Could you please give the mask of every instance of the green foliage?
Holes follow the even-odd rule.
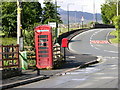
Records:
[[[2,38],[1,41],[3,45],[9,45],[13,44],[16,45],[17,43],[17,38],[10,38],[4,37],[6,38]]]
[[[24,35],[23,33],[24,39],[24,45],[27,46],[34,46],[34,31],[30,31],[24,30]]]
[[[17,36],[17,3],[15,2],[3,2],[1,6],[0,7],[2,7],[2,29],[7,36],[13,36],[11,37],[16,36]],[[21,19],[22,24],[22,28],[27,30],[30,26],[34,25],[34,23],[37,23],[41,21],[41,19],[39,17],[41,16],[42,12],[41,4],[38,2],[23,2],[22,5],[22,12],[21,10],[22,14],[21,12],[22,16],[21,14],[22,20]]]
[[[116,36],[117,37],[109,40],[113,43],[120,43],[120,38],[119,40],[120,36],[119,33],[120,35],[120,28],[119,30],[113,31],[109,34],[112,35]]]
[[[60,15],[56,10],[56,5],[51,2],[48,2],[46,1],[44,2],[45,6],[43,9],[43,17],[41,18],[43,18],[42,22],[45,24],[48,24],[48,22],[53,22],[57,21],[58,23],[62,23],[62,21],[60,19],[59,15]],[[57,7],[58,9],[58,6]]]
[[[31,2],[33,3],[29,2],[23,2],[22,5],[22,28],[27,30],[28,29],[36,23],[40,23],[41,19],[40,16],[42,15],[42,11],[41,4],[38,2]]]
[[[116,3],[110,2],[111,3],[106,3],[102,5],[101,10],[103,22],[106,24],[110,24],[112,21],[112,19],[115,15],[116,17]]]
[[[120,1],[120,0],[105,0],[106,3],[115,2]]]
[[[39,26],[41,24],[39,23],[34,23],[34,25],[29,26],[29,27],[26,31],[24,28],[23,32],[24,42],[24,46],[33,46],[34,48],[34,27]]]
[[[7,36],[9,37],[11,34],[12,36],[16,35],[16,31],[17,27],[16,28],[17,22],[17,15],[16,17],[17,13],[17,10],[16,12],[17,9],[16,10],[17,5],[15,2],[3,2],[0,7],[2,7],[2,18],[1,16],[2,22],[2,29]]]
[[[0,36],[5,35],[1,30],[0,32]]]
[[[116,28],[116,29],[120,29],[120,14],[119,16],[115,16],[113,19],[113,22]]]
[[[40,25],[42,21],[45,25],[46,24],[49,22],[53,22],[57,21],[58,22],[63,22],[60,19],[59,14],[56,10],[56,5],[52,3],[48,2],[44,2],[45,4],[45,6],[42,10],[41,5],[39,2],[22,2],[21,7],[22,8],[21,13],[21,17],[22,31],[24,32],[22,32],[24,39],[24,44],[28,46],[33,46],[34,44],[34,27]],[[15,2],[3,2],[0,6],[1,8],[2,6],[2,18],[1,16],[2,22],[2,30],[5,35],[9,37],[16,37],[17,35],[17,3]]]

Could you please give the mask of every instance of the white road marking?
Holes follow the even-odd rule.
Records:
[[[95,79],[114,79],[119,77],[115,77],[109,76],[107,77],[95,77]]]
[[[92,41],[93,37],[94,36],[100,32],[101,32],[105,29],[101,30],[100,30],[92,34],[90,38],[90,43],[91,47],[92,47],[98,50],[102,50],[96,47],[92,44],[93,40]],[[113,51],[104,50],[102,51],[114,53],[119,53],[115,51]],[[109,32],[106,37],[106,40],[109,40],[107,39],[109,34]],[[110,44],[107,42],[106,42],[106,43]],[[97,41],[96,43],[98,43]],[[111,29],[111,31],[112,31],[112,30]]]
[[[113,51],[103,50],[106,52],[117,53],[119,52]]]
[[[99,44],[107,44],[110,43],[106,40],[90,40],[90,43]]]
[[[84,34],[85,34],[90,32],[95,32],[92,34],[90,38],[90,42],[92,41],[93,37],[94,36],[100,32],[104,31],[105,29],[98,30],[99,29],[94,29],[92,30],[86,31],[81,33],[73,38],[74,39],[79,37]],[[102,49],[95,47],[91,42],[90,45],[90,46],[97,50],[101,50]],[[108,52],[115,53],[119,53],[114,51],[103,50],[103,51]],[[75,50],[71,50],[75,53],[77,52]],[[112,31],[114,29],[108,29]],[[109,34],[107,34],[106,40],[107,38]],[[110,43],[107,44],[112,45]],[[96,30],[96,32],[93,31],[95,31]]]
[[[81,78],[83,79],[71,79],[77,81],[83,81],[87,79],[85,78]]]
[[[95,49],[100,50],[99,48],[95,47],[94,46]]]
[[[93,36],[94,36],[100,32],[104,30],[100,30],[92,34],[92,36],[90,38],[91,42],[93,38]]]
[[[106,59],[112,59],[110,58],[114,59],[118,59],[118,57],[103,57]]]
[[[67,57],[72,59],[73,58],[77,58],[74,56],[69,56]]]

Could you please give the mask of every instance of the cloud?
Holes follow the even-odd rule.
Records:
[[[62,9],[67,10],[67,5],[70,3],[72,3],[72,5],[69,5],[69,10],[72,11],[82,11],[82,9],[85,13],[86,12],[94,13],[93,1],[95,2],[95,12],[100,13],[101,13],[101,8],[100,10],[101,6],[101,3],[102,5],[105,1],[106,0],[56,0],[58,5],[61,6]],[[44,3],[43,5],[44,0],[39,0],[40,4],[41,2],[42,7],[44,7]]]
[[[77,10],[77,11],[82,11],[82,7],[83,7],[83,10],[84,12],[90,12],[90,13],[93,13],[93,1],[95,1],[95,11],[97,11],[99,13],[101,12],[100,8],[101,8],[101,4],[103,4],[105,2],[105,0],[64,0],[63,3],[60,3],[58,2],[58,4],[61,6],[62,9],[67,10],[67,5],[68,5],[68,3],[74,3],[74,5],[70,5],[70,7],[69,7],[71,11],[74,11]],[[59,0],[58,0],[59,1]]]
[[[44,0],[39,0],[39,3],[41,3],[42,8],[46,5],[43,4]]]

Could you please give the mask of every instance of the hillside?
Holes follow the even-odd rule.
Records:
[[[70,24],[71,23],[78,23],[79,22],[80,24],[82,15],[84,16],[84,23],[89,23],[87,22],[93,21],[93,14],[92,13],[77,11],[69,11]],[[62,19],[64,24],[67,24],[68,17],[67,16],[67,11],[60,9],[58,9],[59,13],[60,13],[61,19]],[[97,20],[98,22],[102,22],[101,14],[99,13],[97,13],[96,16],[97,16]]]

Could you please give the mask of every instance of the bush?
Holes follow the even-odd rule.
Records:
[[[24,44],[24,46],[33,46],[34,48],[34,28],[37,26],[41,25],[41,23],[35,23],[35,24],[30,26],[27,30],[23,30]]]
[[[24,41],[24,46],[34,46],[34,30],[29,31],[25,30],[24,31],[24,35],[23,33]]]
[[[116,28],[116,29],[120,29],[120,14],[119,16],[115,16],[113,19],[113,22]]]

